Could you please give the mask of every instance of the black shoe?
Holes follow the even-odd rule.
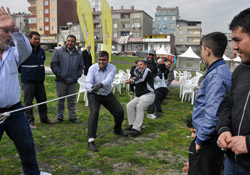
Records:
[[[128,134],[126,133],[121,129],[115,129],[114,132],[115,135],[119,135],[124,137],[128,137]]]
[[[53,124],[53,122],[52,122],[48,119],[44,119],[46,120],[42,120],[39,122],[46,124]]]
[[[159,118],[163,116],[163,113],[161,112],[157,112],[156,114],[157,118]]]
[[[126,131],[131,131],[133,126],[134,125],[131,125],[124,130]]]
[[[88,142],[88,146],[89,150],[93,151],[94,152],[98,152],[97,146],[96,146],[94,141],[90,142]]]
[[[75,118],[71,119],[68,120],[74,123],[77,124],[80,122]]]
[[[59,123],[63,122],[63,119],[57,118],[56,122],[54,123]]]
[[[132,129],[132,130],[128,132],[128,134],[134,137],[138,136],[139,134],[140,136],[140,131],[136,130],[137,129]]]

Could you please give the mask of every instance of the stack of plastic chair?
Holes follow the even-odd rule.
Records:
[[[187,95],[188,96],[188,100],[189,102],[191,98],[191,102],[193,105],[194,101],[194,92],[195,94],[194,89],[195,85],[191,83],[193,82],[191,80],[187,80],[184,76],[182,79],[182,95],[181,93],[182,98],[181,101],[184,102],[182,101],[187,99]]]

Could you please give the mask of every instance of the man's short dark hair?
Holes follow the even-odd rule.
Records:
[[[166,61],[164,59],[164,62],[169,62],[172,64],[172,61],[167,59]]]
[[[208,34],[203,37],[202,37],[201,41],[201,45],[203,45],[205,49],[207,47],[211,49],[213,53],[214,56],[220,58],[222,57],[227,46],[227,39],[226,35],[220,32],[213,32]]]
[[[137,63],[142,62],[146,65],[147,65],[147,62],[144,60],[138,60]]]
[[[32,35],[36,35],[40,36],[40,34],[39,33],[35,31],[31,31],[30,33],[29,31],[29,39],[30,39],[34,36]]]
[[[108,60],[109,58],[109,53],[106,51],[100,51],[99,53],[99,57],[105,57],[106,56]]]
[[[248,33],[249,37],[250,35],[250,8],[248,8],[244,10],[239,13],[239,14],[234,17],[229,26],[229,29],[232,31],[238,28],[239,27],[241,27],[242,28],[242,32],[247,33]]]
[[[67,36],[67,40],[69,37],[74,38],[74,39],[76,43],[76,39],[75,35],[70,34],[70,35]]]
[[[192,117],[191,119],[187,121],[187,127],[190,128],[194,128],[193,124],[192,123]]]

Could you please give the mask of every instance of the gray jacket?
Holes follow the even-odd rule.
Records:
[[[170,69],[169,70],[167,81],[171,81],[175,80],[174,73],[174,65],[171,65]]]
[[[51,68],[53,72],[56,76],[56,81],[67,83],[76,83],[78,79],[82,74],[83,65],[84,65],[82,57],[80,53],[75,49],[70,53],[67,49],[66,47],[62,47],[55,52],[52,58],[51,64]]]

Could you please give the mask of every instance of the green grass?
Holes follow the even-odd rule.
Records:
[[[84,106],[83,95],[80,98],[80,102],[76,104],[76,108],[77,118],[81,123],[77,125],[68,121],[67,109],[63,123],[51,125],[41,124],[38,117],[37,108],[34,108],[35,118],[35,122],[39,129],[32,130],[37,152],[37,158],[41,170],[57,175],[69,175],[73,174],[82,175],[108,174],[119,175],[150,174],[167,174],[171,172],[179,173],[188,155],[188,147],[191,140],[185,137],[190,134],[185,122],[190,115],[193,107],[190,103],[186,102],[181,103],[178,89],[172,87],[170,97],[170,99],[164,101],[163,108],[164,113],[163,117],[155,120],[144,118],[142,133],[139,137],[135,138],[132,137],[124,138],[119,137],[113,134],[114,121],[112,116],[105,108],[101,107],[100,111],[96,142],[99,149],[98,153],[89,152],[87,145],[87,124],[89,112],[89,108]],[[11,175],[22,174],[22,168],[18,154],[12,141],[4,134],[0,143],[1,147],[0,156],[0,175]],[[56,98],[56,91],[54,77],[47,73],[45,83],[48,100]],[[131,100],[124,88],[121,95],[115,92],[116,97],[123,107],[125,111],[125,118],[123,124],[123,128],[128,126],[126,110],[126,104]],[[131,58],[114,56],[112,59],[125,61],[128,59],[128,64],[120,64],[114,63],[119,69],[130,68],[134,58]],[[52,121],[56,121],[56,102],[52,102],[48,104],[48,116]],[[48,56],[46,60],[51,60]]]

